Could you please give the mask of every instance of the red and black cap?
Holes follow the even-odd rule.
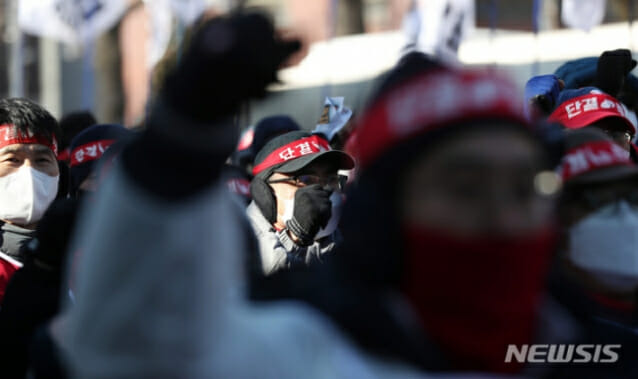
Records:
[[[287,173],[294,173],[315,162],[323,161],[338,169],[353,169],[355,164],[354,160],[351,156],[344,152],[336,150],[332,150],[327,140],[319,136],[302,131],[294,131],[276,137],[271,140],[258,152],[254,162],[253,175],[258,175],[264,172],[268,177],[272,172]]]

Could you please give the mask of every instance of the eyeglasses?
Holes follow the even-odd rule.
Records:
[[[624,131],[602,130],[617,143],[623,145],[623,146],[631,142],[632,137],[630,133]]]
[[[270,180],[266,183],[271,183],[294,182],[294,185],[299,186],[305,186],[317,184],[333,191],[343,191],[346,185],[348,177],[344,175],[331,175],[327,176],[311,175],[298,175],[292,177]]]

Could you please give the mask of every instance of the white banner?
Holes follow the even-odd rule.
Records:
[[[581,29],[587,31],[591,30],[595,26],[601,24],[605,14],[606,0],[562,0],[561,20],[567,27]]]
[[[20,0],[18,11],[18,20],[20,28],[27,33],[54,39],[70,45],[84,44],[94,39],[117,23],[128,7],[128,0]]]
[[[412,28],[407,28],[412,35],[417,35],[416,48],[421,51],[435,55],[446,61],[457,61],[458,51],[461,41],[475,29],[475,9],[474,0],[417,0],[417,11],[419,15],[419,22],[411,21]],[[415,26],[419,28],[418,34],[412,30]]]

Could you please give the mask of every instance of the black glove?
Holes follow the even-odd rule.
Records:
[[[206,121],[234,113],[242,103],[251,98],[264,96],[266,85],[277,81],[277,70],[288,57],[300,48],[300,41],[282,41],[276,36],[274,26],[268,17],[260,13],[234,13],[229,16],[215,18],[207,21],[195,35],[175,71],[171,73],[167,79],[165,90],[171,104],[180,111],[196,119]]]
[[[606,51],[599,57],[597,65],[596,79],[595,83],[598,88],[610,95],[616,97],[622,88],[626,77],[636,65],[636,61],[632,59],[631,51],[625,49],[619,49],[611,51]]]
[[[331,216],[332,205],[330,199],[331,191],[322,188],[319,184],[315,184],[298,189],[295,195],[293,217],[285,223],[287,227],[300,241],[300,244],[304,246],[311,244],[320,228],[326,226]]]
[[[225,160],[236,146],[239,129],[232,118],[243,102],[265,94],[266,86],[276,80],[278,67],[301,46],[298,41],[284,42],[276,36],[274,26],[267,16],[257,13],[234,13],[228,16],[211,19],[203,24],[195,34],[175,70],[169,74],[148,119],[148,128],[141,137],[124,150],[122,159],[130,177],[140,186],[152,193],[169,200],[187,197],[210,186],[218,177]]]

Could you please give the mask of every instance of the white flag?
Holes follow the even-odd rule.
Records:
[[[595,26],[599,25],[603,21],[605,13],[606,1],[604,0],[563,0],[561,16],[562,22],[568,27],[581,29],[587,31],[591,30]]]
[[[416,43],[416,48],[421,51],[434,55],[446,61],[457,61],[459,47],[461,42],[467,35],[471,34],[475,27],[475,9],[474,0],[419,0],[417,4],[420,17],[418,37]]]
[[[94,39],[117,23],[127,9],[129,4],[127,0],[20,0],[18,11],[18,20],[20,27],[24,32],[44,37],[55,39],[67,44],[73,45],[84,44]]]
[[[320,119],[313,132],[322,134],[326,137],[328,141],[331,141],[347,123],[351,118],[353,113],[352,110],[344,106],[344,97],[326,97],[322,114]]]

